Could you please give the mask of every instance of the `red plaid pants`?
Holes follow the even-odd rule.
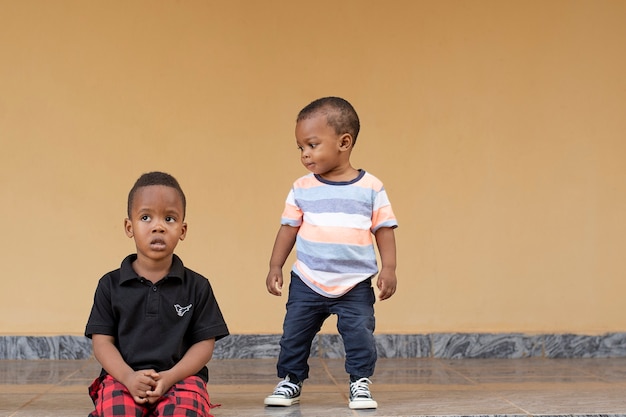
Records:
[[[95,406],[95,410],[88,417],[203,417],[213,417],[210,413],[210,404],[205,382],[197,376],[191,376],[175,384],[154,404],[147,405],[137,404],[125,386],[109,375],[106,375],[95,380],[89,388],[89,394]]]

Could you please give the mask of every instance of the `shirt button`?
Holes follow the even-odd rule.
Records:
[[[157,291],[157,287],[155,286],[153,286],[152,289],[155,293]]]

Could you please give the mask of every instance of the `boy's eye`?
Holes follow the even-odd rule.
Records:
[[[141,216],[140,220],[143,221],[148,221],[150,220],[150,216],[146,215],[142,215],[144,216]]]
[[[297,146],[297,148],[299,151],[303,151],[303,147],[301,146]]]
[[[314,148],[318,145],[313,143],[309,145],[311,148]]]
[[[174,217],[168,216],[165,218],[166,222],[174,222],[176,221]]]

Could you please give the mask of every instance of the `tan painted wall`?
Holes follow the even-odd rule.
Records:
[[[126,193],[140,173],[157,169],[174,173],[187,193],[189,234],[178,250],[186,265],[210,277],[233,333],[280,333],[285,300],[269,296],[264,287],[267,263],[285,197],[293,180],[306,172],[300,165],[293,135],[294,119],[301,106],[323,95],[340,95],[352,101],[361,116],[363,129],[352,160],[384,180],[401,225],[397,231],[399,292],[390,300],[376,305],[379,333],[467,332],[562,332],[595,333],[626,330],[624,309],[626,228],[626,2],[622,1],[278,1],[27,1],[0,1],[0,227],[0,334],[81,334],[97,280],[135,248],[122,232]],[[323,331],[333,332],[332,321]]]

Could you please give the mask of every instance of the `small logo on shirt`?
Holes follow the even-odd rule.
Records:
[[[193,304],[189,304],[189,305],[185,307],[181,307],[179,304],[175,304],[174,306],[176,310],[178,316],[183,317],[185,313],[189,311],[191,309],[192,305]]]

